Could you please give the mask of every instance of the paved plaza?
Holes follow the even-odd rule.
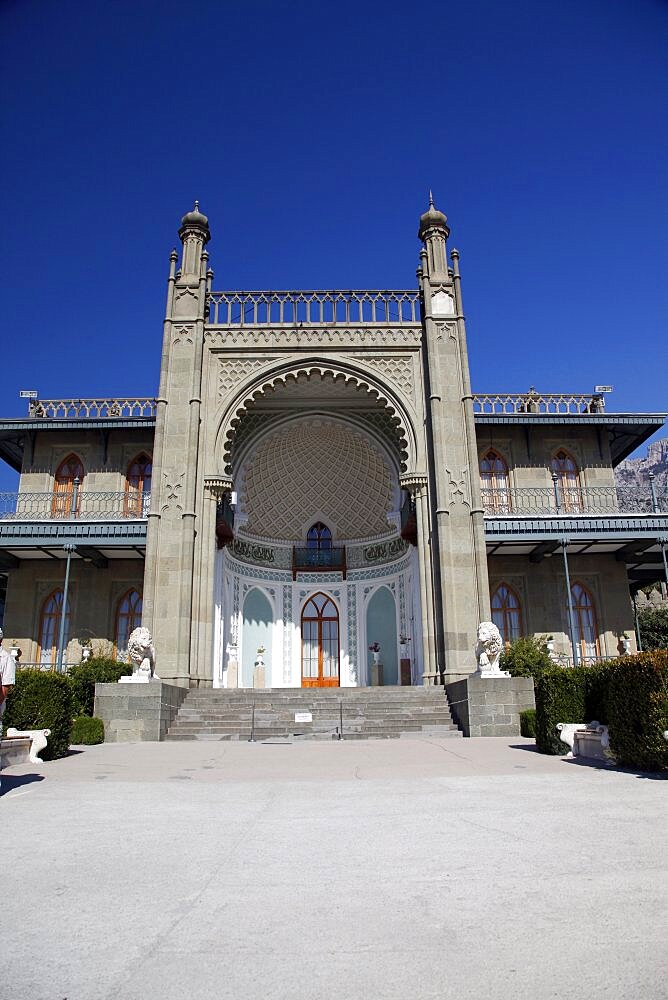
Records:
[[[87,748],[55,763],[10,767],[3,774],[2,955],[0,998],[10,1000],[179,1000],[184,997],[249,1000],[402,1000],[459,997],[501,1000],[579,997],[655,1000],[668,997],[666,946],[666,844],[668,788],[662,779],[537,755],[530,740],[404,740],[359,742],[119,744]]]

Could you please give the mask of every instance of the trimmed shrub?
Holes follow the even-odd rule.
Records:
[[[52,760],[66,755],[69,749],[72,724],[72,694],[68,678],[62,674],[31,669],[19,669],[16,673],[16,683],[8,697],[4,720],[5,727],[12,726],[22,730],[49,728],[51,732],[47,746],[41,755],[44,760]]]
[[[74,720],[70,740],[72,745],[96,745],[104,742],[104,725],[100,718],[85,716],[77,716]]]
[[[556,728],[558,723],[583,723],[596,720],[604,724],[608,722],[607,699],[607,681],[609,663],[590,667],[578,667],[570,669],[555,667],[545,671],[537,678],[535,687],[536,709],[536,743],[539,751],[547,754],[562,755],[568,753],[568,748],[559,738]]]
[[[531,676],[536,680],[544,670],[553,668],[554,664],[549,655],[546,640],[530,636],[516,639],[504,648],[500,658],[500,669],[508,671],[513,677],[520,677]]]
[[[618,764],[645,770],[668,770],[668,743],[663,737],[663,732],[668,729],[668,651],[661,650],[618,659],[609,665],[608,678],[608,699],[610,748]]]
[[[530,708],[523,710],[519,713],[520,717],[520,732],[523,737],[536,737],[536,710]]]
[[[643,650],[648,651],[659,649],[668,649],[668,606],[656,608],[646,608],[638,613],[638,624]]]
[[[95,657],[69,668],[68,675],[72,690],[74,705],[74,714],[93,717],[95,688],[95,683],[116,683],[121,676],[132,674],[132,666],[106,657]]]

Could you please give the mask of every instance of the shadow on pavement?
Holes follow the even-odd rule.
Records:
[[[0,790],[0,795],[4,796],[13,790],[23,785],[39,782],[45,780],[45,776],[40,774],[10,775],[2,773],[2,786]]]

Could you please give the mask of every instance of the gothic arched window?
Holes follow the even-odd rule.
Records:
[[[556,485],[560,506],[564,511],[572,513],[579,513],[583,511],[582,495],[578,465],[569,453],[564,448],[556,452],[551,461],[551,471],[557,477]]]
[[[571,587],[571,599],[573,611],[575,639],[578,649],[578,655],[580,660],[597,657],[600,652],[596,614],[592,595],[584,585],[578,582],[574,582]]]
[[[332,548],[332,534],[329,528],[323,522],[317,522],[308,530],[307,537],[307,548],[318,550],[328,550]]]
[[[129,464],[126,475],[125,499],[124,510],[126,516],[135,517],[145,517],[148,511],[150,501],[152,470],[152,459],[145,453],[141,453]]]
[[[39,630],[39,642],[38,663],[55,667],[58,659],[58,651],[63,603],[63,589],[57,588],[45,599],[41,610]],[[69,600],[65,613],[65,625],[63,643],[63,651],[66,650],[69,638],[70,614]]]
[[[499,629],[503,642],[508,643],[522,636],[522,619],[521,604],[517,594],[507,583],[500,583],[494,592],[491,599],[492,619]]]
[[[115,630],[115,649],[118,660],[127,661],[128,639],[133,630],[141,625],[142,607],[142,596],[135,588],[131,588],[121,598],[117,607]]]
[[[70,454],[59,465],[55,474],[51,510],[52,517],[67,517],[77,514],[80,508],[80,495],[83,483],[84,473],[83,462],[74,454]]]
[[[509,482],[508,465],[502,456],[494,449],[489,449],[482,457],[480,463],[480,471],[483,505],[486,513],[493,514],[499,514],[510,513],[512,508]]]

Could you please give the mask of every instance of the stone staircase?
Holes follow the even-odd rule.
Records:
[[[337,739],[341,732],[343,739],[396,738],[411,736],[460,737],[461,733],[453,722],[446,694],[442,687],[376,687],[372,688],[330,688],[239,690],[215,689],[194,689],[189,692],[166,736],[166,740],[251,740],[302,739]],[[300,714],[303,720],[295,721]]]

